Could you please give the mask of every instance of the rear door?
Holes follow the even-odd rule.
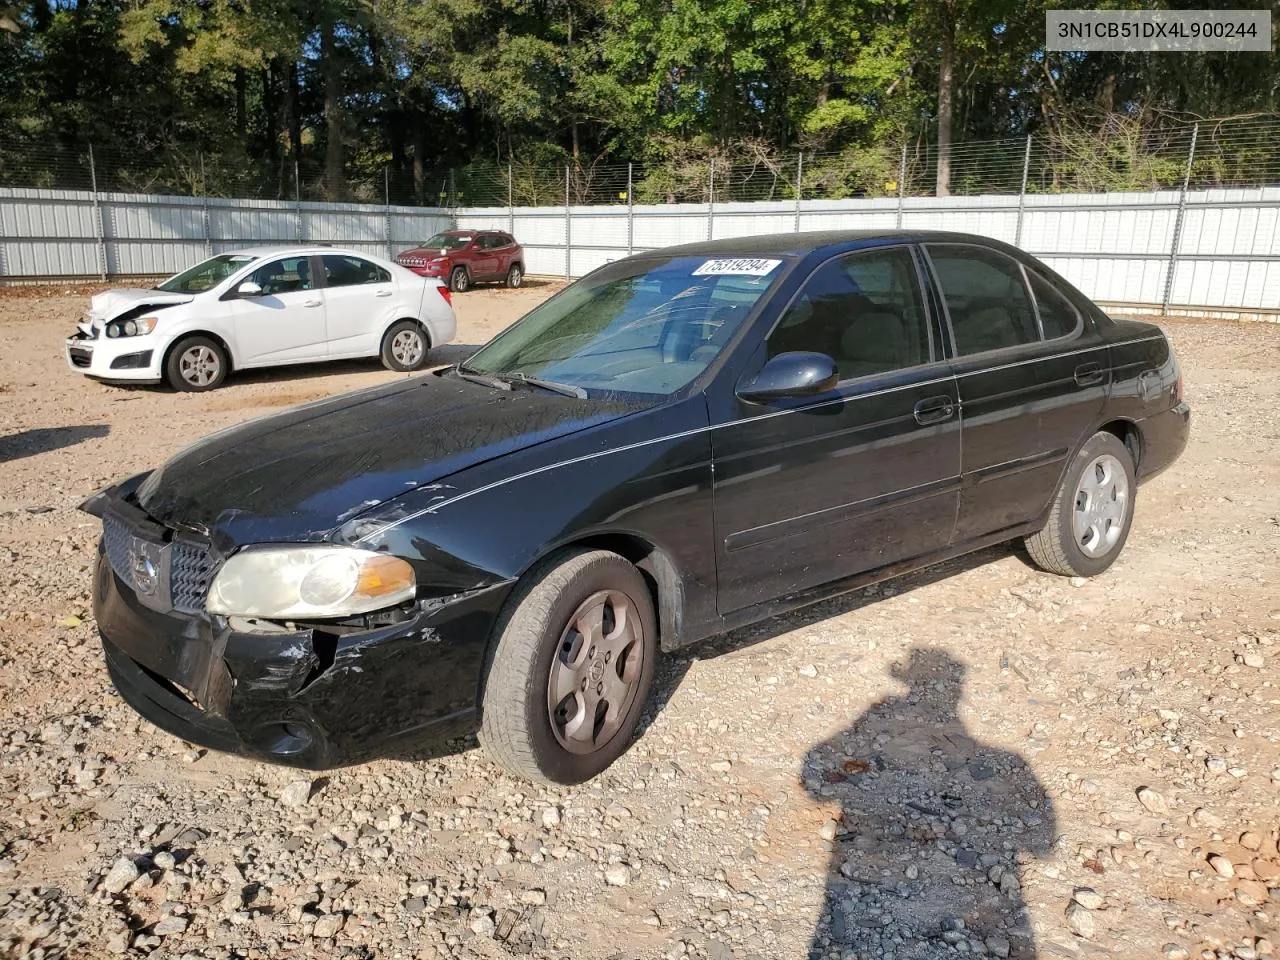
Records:
[[[230,301],[235,337],[233,361],[238,367],[326,359],[328,355],[328,337],[324,299],[314,276],[312,260],[307,254],[271,259],[244,279],[257,284],[262,290],[261,296],[237,297]]]
[[[958,401],[954,377],[935,340],[912,247],[902,245],[854,252],[826,261],[807,279],[770,334],[758,360],[788,351],[817,351],[835,358],[843,378],[835,390],[816,396],[756,405],[738,400],[729,420],[713,425],[714,505],[720,610],[722,614],[946,547],[954,524],[961,470]]]
[[[946,310],[962,409],[963,479],[955,539],[960,542],[1023,524],[1040,516],[1047,508],[1069,459],[1096,422],[1104,404],[1110,376],[1108,350],[1092,324],[1038,269],[997,250],[976,244],[932,243],[925,245]]]
[[[324,295],[330,341],[329,348],[331,358],[375,355],[380,347],[380,335],[392,318],[390,313],[396,301],[397,288],[389,272],[371,261],[350,254],[326,254],[319,257],[325,280]]]
[[[474,242],[475,251],[471,264],[471,271],[474,279],[491,279],[498,275],[500,258],[496,248],[501,244],[499,240],[494,234],[487,233],[478,235]]]

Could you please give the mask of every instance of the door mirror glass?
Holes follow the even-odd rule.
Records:
[[[839,382],[839,373],[835,360],[826,354],[803,351],[780,353],[769,359],[759,373],[738,388],[737,394],[741,399],[751,402],[764,402],[785,397],[816,395],[835,388]]]
[[[260,285],[252,281],[244,281],[237,287],[237,295],[241,297],[258,297],[263,295],[263,291]]]

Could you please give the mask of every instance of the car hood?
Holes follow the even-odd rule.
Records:
[[[143,307],[165,307],[189,302],[194,298],[191,294],[170,293],[154,289],[132,288],[117,288],[104,291],[90,297],[89,316],[91,321],[108,321],[128,311]]]
[[[169,527],[208,535],[222,551],[250,542],[321,540],[354,516],[403,494],[438,482],[468,467],[636,412],[647,405],[633,401],[583,400],[520,386],[506,392],[452,375],[428,374],[319,401],[233,427],[199,441],[150,474],[136,492],[138,503],[150,516]]]

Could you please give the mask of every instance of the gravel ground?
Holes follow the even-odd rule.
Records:
[[[1194,409],[1193,439],[1182,461],[1140,492],[1135,530],[1118,565],[1097,581],[1070,581],[1035,572],[1012,548],[997,548],[711,641],[664,662],[643,736],[600,780],[575,789],[545,790],[506,778],[469,742],[444,759],[380,762],[316,777],[191,748],[143,723],[113,693],[100,660],[87,592],[98,527],[74,505],[104,483],[159,462],[196,437],[269,410],[394,377],[373,364],[347,363],[246,375],[203,397],[96,385],[67,370],[59,353],[87,291],[15,290],[0,296],[0,797],[0,956],[539,958],[1072,957],[1267,957],[1280,939],[1280,741],[1278,549],[1280,545],[1280,326],[1170,323]],[[516,292],[482,289],[459,297],[460,342],[478,343],[552,291],[548,285]]]

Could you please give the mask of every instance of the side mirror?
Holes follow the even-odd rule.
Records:
[[[240,284],[237,289],[237,295],[241,297],[257,297],[263,295],[263,290],[258,284],[251,281],[245,281]]]
[[[745,401],[758,403],[786,397],[815,395],[832,389],[839,383],[839,372],[835,361],[829,356],[820,353],[796,351],[779,354],[768,360],[757,375],[739,386],[737,396]]]

